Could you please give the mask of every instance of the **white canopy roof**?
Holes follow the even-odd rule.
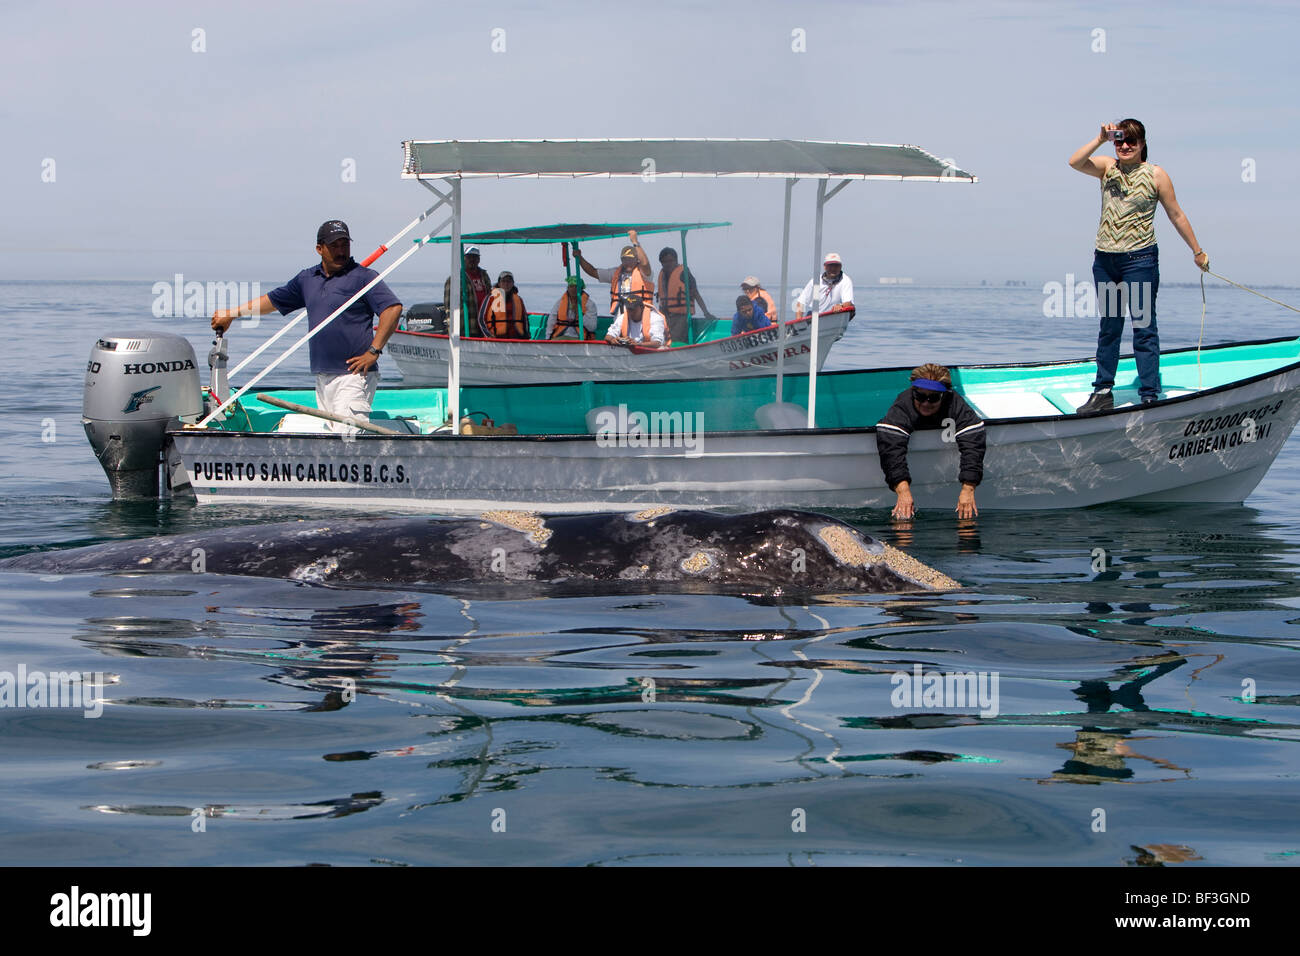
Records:
[[[780,140],[696,139],[545,140],[405,141],[402,177],[412,179],[538,177],[711,177],[796,178],[850,180],[859,179],[976,182],[978,178],[916,146]]]

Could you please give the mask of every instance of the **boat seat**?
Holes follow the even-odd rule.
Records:
[[[774,402],[763,405],[755,410],[755,420],[759,428],[771,430],[803,428],[807,428],[807,408],[796,403]]]

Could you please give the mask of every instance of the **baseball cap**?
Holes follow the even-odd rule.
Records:
[[[747,275],[742,281],[741,285],[757,288],[761,288],[760,280],[755,275]]]
[[[625,257],[636,257],[636,251],[634,246],[628,245],[623,247],[620,253],[620,258]]]
[[[824,265],[829,264],[842,264],[842,259],[838,253],[830,252],[825,255],[823,262]]]
[[[328,244],[340,238],[351,239],[348,227],[344,222],[337,220],[325,221],[319,228],[317,235],[317,244]]]
[[[468,247],[464,251],[464,255],[476,255],[481,256],[481,252],[478,246],[473,245]]]

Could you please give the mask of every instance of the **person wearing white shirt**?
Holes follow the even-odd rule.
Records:
[[[843,271],[841,257],[836,253],[827,253],[824,259],[824,271],[819,281],[811,279],[794,303],[796,319],[812,312],[815,294],[818,305],[818,313],[823,314],[854,309],[852,280]],[[814,281],[817,281],[817,289],[814,293]]]
[[[639,345],[650,348],[663,348],[666,338],[666,319],[663,314],[652,308],[645,306],[639,296],[632,295],[623,297],[620,313],[615,319],[606,336],[606,340],[612,344],[631,345]]]

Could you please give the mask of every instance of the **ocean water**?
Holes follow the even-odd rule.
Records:
[[[965,591],[937,596],[824,595],[796,605],[757,595],[359,590],[219,575],[0,575],[0,673],[74,671],[109,674],[99,717],[71,708],[0,707],[0,858],[9,864],[556,864],[1203,865],[1294,864],[1300,857],[1294,798],[1300,770],[1300,449],[1294,437],[1244,506],[1117,506],[1040,514],[987,513],[965,528],[946,512],[924,513],[904,532],[879,510],[839,515],[963,582]],[[78,424],[84,362],[102,332],[162,327],[188,335],[202,361],[211,339],[202,318],[153,319],[151,282],[1,283],[10,341],[0,361],[0,554],[295,517],[284,509],[201,509],[184,502],[114,504]],[[1093,320],[1043,317],[1043,294],[1036,288],[860,286],[860,312],[827,368],[1029,360],[1088,356],[1096,338]],[[1210,290],[1205,342],[1294,334],[1294,314],[1220,285]],[[997,677],[995,708],[897,706],[916,670]],[[1195,344],[1201,326],[1200,290],[1167,285],[1160,290],[1160,324],[1166,348]],[[278,327],[270,322],[231,335],[236,360]],[[305,357],[290,359],[273,384],[308,383]],[[393,284],[405,301],[434,298],[441,287]],[[714,312],[734,292],[705,288]]]

